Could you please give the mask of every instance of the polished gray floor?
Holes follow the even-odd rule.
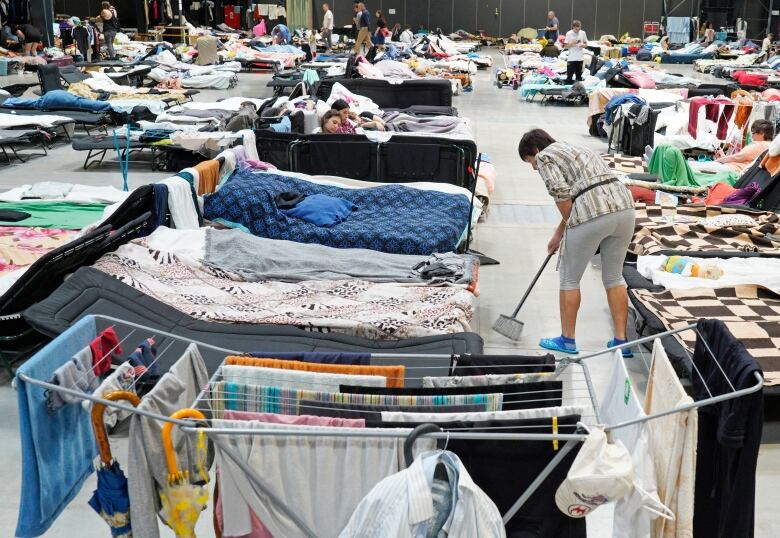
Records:
[[[492,86],[490,72],[481,71],[476,78],[475,91],[456,97],[454,101],[462,116],[471,118],[480,150],[489,154],[498,171],[496,191],[492,197],[489,218],[476,232],[474,248],[500,261],[500,265],[482,268],[480,279],[480,296],[472,327],[485,339],[486,351],[493,353],[539,353],[538,338],[560,334],[557,307],[557,276],[551,263],[519,316],[525,323],[523,339],[516,343],[494,333],[490,328],[498,314],[511,312],[545,256],[546,244],[557,222],[556,211],[537,174],[517,158],[517,143],[524,132],[533,127],[544,127],[556,138],[602,151],[606,148],[603,142],[587,135],[585,107],[557,107],[521,102],[517,92]],[[116,164],[84,172],[81,167],[85,155],[59,146],[47,158],[37,158],[24,165],[0,166],[0,190],[33,181],[58,180],[92,184],[121,186],[122,177]],[[0,435],[5,441],[0,449],[0,457],[4,463],[0,471],[0,497],[6,500],[0,507],[0,535],[11,536],[15,524],[20,483],[19,456],[15,393],[7,384],[0,388],[0,416],[6,417],[0,424]],[[579,346],[587,351],[602,349],[612,333],[598,266],[594,264],[586,273],[583,282],[583,304],[577,332]],[[780,537],[780,519],[775,508],[776,491],[780,485],[780,450],[777,445],[762,445],[758,473],[756,537]],[[86,504],[95,483],[89,481],[80,495],[62,515],[47,536],[90,538],[108,536],[105,525]],[[228,91],[205,91],[196,100],[240,95],[258,97],[271,95],[265,85],[268,75],[241,74],[238,87]],[[589,521],[589,535],[597,538],[611,536],[609,508],[595,513]],[[129,179],[132,187],[165,177],[165,173],[151,173],[146,165],[131,165]],[[606,380],[610,359],[597,357],[590,362],[598,395]],[[638,386],[643,386],[646,370],[642,356],[629,364]],[[210,536],[210,513],[206,511],[199,523],[199,536]],[[690,66],[671,66],[676,73],[692,74]],[[115,451],[120,461],[125,461],[123,443],[119,442]]]

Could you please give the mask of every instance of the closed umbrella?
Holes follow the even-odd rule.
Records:
[[[101,461],[101,465],[97,472],[98,485],[88,503],[109,525],[112,537],[121,538],[132,538],[129,507],[129,497],[127,480],[118,463],[113,458],[104,425],[103,416],[106,405],[99,402],[92,407],[91,417],[93,428],[96,438]],[[104,399],[112,401],[124,400],[136,406],[140,403],[140,399],[135,393],[127,391],[116,391],[103,395]]]
[[[168,484],[163,489],[160,495],[162,506],[161,516],[178,538],[195,538],[194,529],[201,512],[206,508],[208,497],[208,490],[205,484],[209,479],[203,467],[206,456],[205,436],[201,431],[197,443],[197,464],[202,484],[194,484],[190,482],[189,472],[179,470],[171,436],[173,423],[166,423],[162,430],[162,437],[168,470]],[[175,419],[193,418],[203,420],[207,418],[200,412],[193,409],[182,409],[170,416]]]

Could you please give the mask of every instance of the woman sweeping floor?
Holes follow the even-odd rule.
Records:
[[[553,197],[562,216],[561,221],[548,245],[548,253],[553,254],[560,249],[559,261],[560,287],[559,301],[562,332],[558,337],[541,339],[540,346],[546,349],[568,353],[578,353],[575,337],[576,320],[581,301],[580,282],[588,263],[596,251],[600,251],[602,263],[602,279],[606,292],[614,328],[614,337],[607,346],[619,345],[626,342],[628,300],[626,286],[621,273],[634,228],[634,205],[630,192],[618,179],[616,175],[599,155],[587,149],[556,141],[545,130],[535,129],[526,133],[521,139],[518,150],[521,158],[539,172],[549,193]],[[628,349],[623,349],[624,356],[630,357],[633,353]]]

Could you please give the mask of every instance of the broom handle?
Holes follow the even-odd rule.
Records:
[[[514,311],[511,317],[514,318],[517,316],[524,303],[537,282],[548,263],[552,257],[552,254],[548,254],[542,265],[539,269],[534,278],[532,282],[525,292],[520,302]]]

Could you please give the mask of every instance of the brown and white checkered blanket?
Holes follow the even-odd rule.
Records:
[[[637,157],[629,156],[621,154],[602,154],[602,157],[610,168],[627,174],[632,173],[647,173],[647,168],[645,163],[641,156]]]
[[[753,285],[714,289],[668,290],[656,293],[641,289],[633,289],[629,292],[659,319],[664,326],[670,330],[682,327],[697,322],[699,318],[721,319],[734,336],[744,344],[747,350],[759,363],[763,369],[767,385],[780,384],[780,296],[766,289]],[[679,333],[675,337],[692,353],[696,343],[696,333],[692,330]]]
[[[767,234],[777,234],[780,229],[780,219],[776,213],[747,211],[735,208],[695,205],[666,208],[637,204],[634,236],[629,246],[629,252],[638,255],[645,255],[661,253],[667,251],[716,251],[780,253],[780,243],[767,238]],[[748,215],[758,222],[758,226],[751,227],[739,226],[721,228],[705,227],[693,221],[680,222],[687,219],[699,219],[717,216],[723,214],[743,214]],[[674,220],[670,221],[675,213]]]

